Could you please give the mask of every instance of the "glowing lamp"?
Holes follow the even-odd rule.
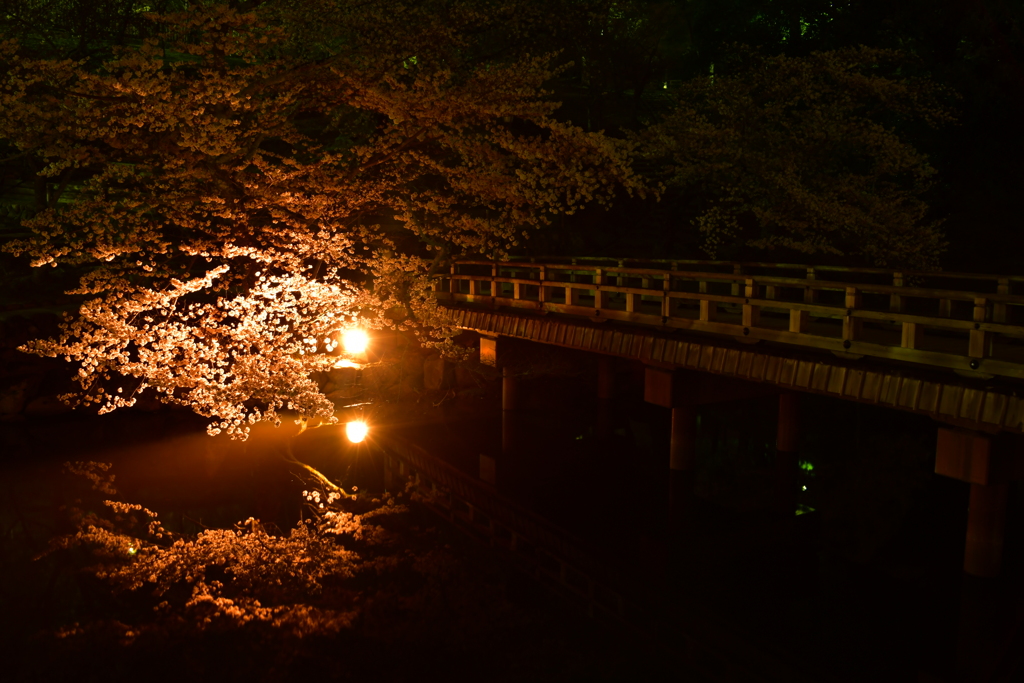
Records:
[[[364,330],[356,328],[343,331],[342,338],[342,344],[346,353],[351,354],[360,354],[365,352],[369,341],[368,336]]]
[[[369,430],[368,425],[362,421],[353,421],[346,423],[345,429],[348,440],[353,443],[359,443],[363,441],[367,435]]]

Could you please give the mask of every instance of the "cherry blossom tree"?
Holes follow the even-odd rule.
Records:
[[[607,203],[617,190],[643,191],[629,169],[629,145],[556,121],[542,85],[559,70],[551,55],[526,55],[503,2],[437,1],[421,3],[283,0],[245,11],[223,1],[195,3],[183,11],[145,16],[157,29],[99,62],[39,56],[10,39],[0,42],[0,141],[37,161],[47,200],[21,223],[32,235],[6,244],[6,251],[29,257],[34,267],[62,265],[80,269],[78,315],[69,315],[58,338],[32,342],[26,350],[78,363],[79,402],[107,411],[133,404],[143,390],[212,418],[209,431],[243,438],[256,420],[278,421],[281,409],[331,421],[335,408],[309,375],[332,367],[340,330],[351,325],[415,327],[437,344],[451,334],[430,295],[427,275],[458,254],[501,255],[560,213],[571,213],[586,202]]]

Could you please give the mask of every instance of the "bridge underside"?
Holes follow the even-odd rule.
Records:
[[[453,326],[489,336],[503,336],[641,361],[645,364],[698,371],[775,386],[781,391],[800,391],[878,405],[925,415],[940,421],[978,431],[1024,433],[1024,398],[1017,396],[1011,387],[1001,387],[997,382],[950,376],[927,369],[887,367],[885,363],[868,359],[851,360],[764,344],[750,344],[670,330],[660,331],[607,322],[600,323],[554,315],[539,315],[454,307],[449,309]]]

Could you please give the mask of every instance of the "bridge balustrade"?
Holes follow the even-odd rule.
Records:
[[[1024,378],[1024,324],[1024,296],[1011,293],[1024,282],[1024,276],[923,272],[813,265],[711,261],[636,261],[578,258],[563,262],[548,259],[543,262],[465,260],[453,264],[450,272],[437,278],[433,289],[440,300],[584,316],[596,322],[610,320],[733,337],[746,342],[768,341],[828,351],[844,357],[874,357],[950,369],[969,375]]]

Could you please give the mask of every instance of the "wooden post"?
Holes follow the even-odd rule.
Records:
[[[775,466],[774,467],[774,480],[775,484],[774,499],[776,511],[781,516],[794,517],[797,505],[798,443],[799,437],[799,399],[798,394],[791,392],[779,394]]]
[[[858,318],[854,317],[853,313],[861,307],[861,292],[854,287],[847,287],[845,301],[847,313],[843,320],[843,340],[855,340],[861,338],[862,320]]]
[[[518,410],[519,406],[520,397],[519,386],[519,382],[510,366],[506,365],[502,369],[502,411]]]
[[[740,296],[740,283],[734,280],[731,286],[731,296]],[[743,267],[738,264],[734,264],[733,269],[733,275],[738,276],[743,275]]]
[[[521,415],[517,412],[520,405],[520,391],[519,380],[515,376],[511,367],[505,365],[502,369],[502,458],[497,468],[501,470],[501,481],[495,483],[502,489],[506,491],[515,486],[520,468],[515,456],[522,451],[521,446],[525,438]]]
[[[997,437],[968,430],[940,427],[938,432],[935,467],[935,473],[969,483],[971,488],[964,558],[964,571],[971,576],[990,578],[1000,574],[1009,481],[1020,479],[1024,471],[1024,452],[1019,435],[1002,434]]]
[[[479,340],[479,362],[483,365],[489,365],[493,367],[498,367],[498,338],[486,337],[481,336]]]
[[[671,299],[670,295],[671,289],[671,278],[667,273],[663,279],[663,286],[662,299],[661,314],[663,318],[667,318],[671,316]]]
[[[1007,312],[1008,312],[1006,303],[997,303],[993,305],[993,322],[1004,323],[1008,322]],[[1009,278],[999,278],[997,282],[997,294],[1004,295],[1010,294]]]
[[[804,303],[812,304],[818,302],[818,291],[807,286],[804,291]],[[816,275],[815,268],[811,267],[807,267],[806,280],[816,280]]]
[[[669,522],[674,527],[687,518],[687,512],[692,506],[695,463],[696,429],[696,385],[692,374],[673,371],[648,366],[645,370],[644,401],[671,409],[671,428],[669,462]]]
[[[1001,654],[1008,653],[1003,621],[1008,616],[1005,586],[992,580],[1001,574],[1010,481],[1020,481],[1024,472],[1024,449],[1020,435],[1004,433],[993,435],[942,427],[938,431],[935,473],[966,481],[970,486],[963,568],[965,573],[962,590],[959,635],[957,645],[957,662],[961,681],[985,681],[1004,680],[1004,676],[996,674]]]
[[[546,268],[542,265],[539,269],[538,277],[540,282],[538,295],[539,303],[542,304],[550,300],[550,288],[545,285],[547,278]]]
[[[902,296],[898,294],[892,294],[890,297],[890,312],[902,313],[904,310],[904,300]],[[904,284],[904,277],[902,272],[893,272],[893,286],[902,287]]]
[[[902,336],[901,345],[903,348],[914,349],[919,349],[923,338],[924,328],[918,323],[903,322],[902,325]]]
[[[597,268],[593,277],[594,283],[594,306],[598,311],[603,308],[605,308],[605,293],[601,291],[601,287],[605,282],[604,269]]]
[[[614,375],[613,358],[609,356],[600,356],[598,368],[598,382],[597,395],[599,399],[606,400],[611,400],[614,389]]]
[[[612,399],[614,388],[614,362],[612,357],[606,356],[600,356],[598,363],[598,382],[597,391],[598,403],[596,432],[600,438],[610,438],[613,432],[612,423]]]
[[[987,299],[983,298],[974,298],[974,304],[973,319],[975,323],[975,329],[970,330],[969,347],[968,355],[973,358],[983,358],[988,356],[990,351],[988,347],[989,336],[987,332],[978,328],[987,321]]]
[[[802,333],[806,332],[809,321],[809,312],[802,310],[790,309],[789,332]]]
[[[758,287],[753,279],[746,279],[744,290],[745,302],[742,307],[742,325],[745,327],[757,327],[760,321],[760,307],[749,303],[750,299],[759,297]]]
[[[671,420],[669,500],[670,522],[674,524],[686,521],[693,506],[694,498],[695,460],[697,428],[697,406],[688,405],[671,408]]]
[[[1000,572],[1003,550],[1008,492],[1008,483],[993,483],[987,484],[971,483],[970,497],[964,559],[964,571],[973,576],[991,578],[998,576]]]
[[[704,322],[714,322],[717,318],[717,302],[702,299],[700,302],[700,308],[699,319]]]
[[[456,274],[456,265],[452,264],[450,268],[450,272],[451,278],[449,281],[449,291],[452,296],[453,301],[455,295],[460,293],[460,281],[455,278]]]

